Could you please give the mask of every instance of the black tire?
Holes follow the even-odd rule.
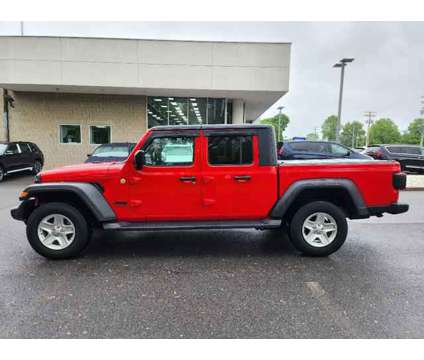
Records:
[[[43,256],[50,259],[66,259],[78,256],[85,248],[88,244],[90,239],[90,231],[87,222],[79,210],[72,206],[65,203],[60,203],[49,203],[43,204],[34,210],[28,219],[26,231],[28,240],[33,249],[38,253]],[[57,214],[65,216],[71,220],[75,228],[75,236],[73,240],[66,248],[60,250],[47,248],[38,237],[38,225],[44,218],[51,214]]]
[[[305,255],[312,256],[327,256],[338,250],[346,240],[348,229],[345,212],[337,206],[329,202],[323,201],[316,201],[307,204],[297,210],[290,223],[290,240],[294,247]],[[313,214],[319,212],[329,214],[335,221],[337,225],[337,230],[335,238],[328,245],[320,247],[313,246],[306,241],[303,234],[303,225],[306,219]]]
[[[36,160],[33,165],[32,169],[32,173],[35,175],[36,175],[42,170],[42,166],[43,167],[41,162],[37,160]]]
[[[5,176],[5,172],[2,166],[0,166],[0,182],[2,182],[4,180]]]

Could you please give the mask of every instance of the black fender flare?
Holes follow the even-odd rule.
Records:
[[[332,178],[328,179],[310,179],[297,181],[288,188],[280,199],[278,199],[272,209],[270,214],[272,218],[277,218],[281,219],[286,213],[290,207],[302,191],[312,189],[343,189],[347,191],[355,208],[355,212],[354,217],[361,218],[365,218],[369,216],[369,212],[361,194],[356,185],[350,179],[335,179]]]
[[[78,197],[79,200],[83,202],[92,213],[98,222],[104,222],[116,220],[116,215],[96,185],[90,183],[68,182],[59,182],[57,183],[46,183],[34,184],[27,187],[24,192],[28,193],[24,202],[37,197],[37,195],[50,193],[52,194],[60,192],[71,193]],[[60,201],[59,197],[56,201]]]

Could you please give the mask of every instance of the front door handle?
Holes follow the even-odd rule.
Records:
[[[250,181],[251,180],[251,176],[249,175],[238,175],[233,177],[235,181],[242,182]]]
[[[195,183],[196,181],[196,177],[194,176],[183,176],[178,179],[182,182],[188,182]]]

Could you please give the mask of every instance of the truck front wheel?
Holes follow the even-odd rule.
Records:
[[[74,257],[80,254],[82,250],[86,247],[89,241],[90,233],[87,222],[81,213],[73,206],[63,203],[44,203],[34,210],[28,219],[27,224],[27,237],[32,248],[38,253],[46,258],[55,259],[64,259]]]
[[[297,210],[290,223],[290,240],[295,248],[306,255],[311,256],[327,256],[338,250],[342,246],[346,239],[347,235],[347,223],[345,214],[340,208],[330,202],[322,201],[316,201],[305,205]]]

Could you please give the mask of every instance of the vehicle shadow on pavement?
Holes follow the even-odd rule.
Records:
[[[107,232],[99,230],[95,233],[84,255],[88,257],[95,256],[115,257],[150,256],[176,257],[185,256],[189,257],[204,256],[226,256],[233,257],[278,255],[293,256],[299,256],[285,234],[279,231],[230,230],[208,230],[186,231],[136,232]]]

